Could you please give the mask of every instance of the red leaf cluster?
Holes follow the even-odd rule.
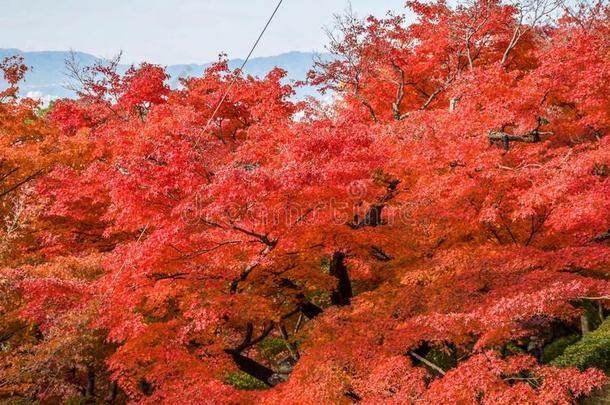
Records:
[[[417,22],[408,26],[403,15],[360,20],[351,15],[340,17],[329,47],[336,58],[318,62],[307,80],[335,94],[335,103],[292,102],[293,89],[283,81],[286,72],[276,69],[263,78],[245,77],[221,61],[173,91],[162,68],[147,63],[119,75],[114,62],[88,68],[76,75],[82,82],[78,100],[59,100],[49,112],[36,114],[36,104],[13,97],[24,70],[15,60],[0,64],[11,86],[0,100],[0,208],[8,230],[2,233],[0,288],[0,344],[10,344],[0,359],[0,394],[61,401],[76,395],[133,403],[559,403],[573,403],[607,382],[601,370],[561,369],[542,363],[542,350],[559,337],[587,332],[583,309],[595,304],[600,322],[608,315],[610,240],[610,11],[605,4],[560,11],[551,1],[537,1],[515,7],[492,0],[479,0],[452,7],[444,2],[408,2]],[[267,390],[244,390],[236,380],[246,376]]]

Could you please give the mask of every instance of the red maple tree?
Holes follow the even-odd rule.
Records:
[[[334,105],[291,101],[292,87],[282,83],[286,73],[277,68],[261,79],[242,75],[221,60],[198,78],[183,79],[181,89],[169,89],[164,69],[147,63],[118,75],[116,61],[72,72],[80,83],[78,100],[59,100],[47,113],[37,115],[33,101],[16,99],[18,80],[24,72],[20,64],[3,64],[10,84],[0,105],[3,145],[13,166],[28,165],[23,178],[34,185],[26,192],[15,178],[6,188],[28,208],[29,223],[9,244],[11,255],[2,256],[0,315],[12,324],[0,337],[11,344],[0,364],[0,394],[60,401],[79,394],[91,399],[140,403],[486,403],[571,403],[607,382],[600,369],[560,368],[548,362],[549,349],[565,338],[589,333],[606,320],[610,258],[609,147],[610,113],[610,9],[603,2],[573,10],[542,0],[516,6],[487,0],[452,6],[443,2],[406,4],[418,19],[408,26],[404,16],[360,20],[352,15],[341,16],[329,47],[335,58],[317,63],[308,80],[337,95]],[[36,143],[5,141],[5,134],[37,133]],[[52,154],[42,147],[52,140]]]

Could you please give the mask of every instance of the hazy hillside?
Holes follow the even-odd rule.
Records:
[[[67,79],[65,65],[65,60],[70,56],[68,51],[53,51],[25,52],[18,49],[0,49],[0,58],[17,54],[24,56],[27,65],[31,67],[31,71],[26,75],[26,80],[21,87],[23,95],[39,98],[49,99],[75,96],[72,92],[66,88]],[[277,66],[288,71],[288,81],[304,79],[313,62],[314,53],[292,52],[269,57],[252,58],[245,69],[246,73],[256,76],[263,76],[273,68]],[[176,86],[180,77],[200,75],[209,64],[181,64],[168,66],[167,70],[171,77],[170,84]],[[82,65],[92,65],[98,58],[91,54],[76,52],[77,58]],[[308,95],[316,95],[315,89],[307,87],[298,89],[296,97],[300,99]],[[230,60],[230,67],[237,68],[243,63],[242,59]],[[128,65],[121,65],[122,70],[127,69]],[[326,53],[321,57],[329,57]],[[1,78],[0,83],[4,84]]]

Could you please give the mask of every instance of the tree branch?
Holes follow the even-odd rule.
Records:
[[[38,176],[43,173],[43,170],[40,170],[27,177],[23,180],[12,186],[7,189],[0,192],[0,198],[1,198],[10,193],[18,189],[18,188],[32,180]]]
[[[554,132],[545,132],[539,131],[536,129],[528,133],[520,135],[511,134],[501,131],[497,131],[493,130],[488,133],[488,138],[491,143],[502,142],[505,150],[509,150],[509,146],[510,142],[538,143],[542,141],[541,135],[552,135]]]
[[[610,240],[610,228],[609,230],[605,232],[594,237],[593,240],[595,242],[602,242],[608,240]]]
[[[404,70],[394,63],[392,63],[395,70],[399,75],[399,79],[397,92],[395,100],[392,105],[393,115],[396,121],[397,120],[399,121],[404,118],[400,111],[400,107],[404,98],[405,92],[404,93],[405,83],[405,77]]]
[[[268,241],[268,243],[264,250],[260,253],[259,257],[250,263],[242,272],[239,277],[235,279],[231,282],[230,289],[231,294],[237,293],[238,284],[241,282],[246,280],[248,276],[260,263],[261,259],[267,256],[274,249],[277,244],[278,239],[273,239]]]
[[[416,359],[425,364],[429,367],[433,369],[442,375],[445,375],[446,373],[443,369],[426,359],[413,351],[412,351],[408,353]]]

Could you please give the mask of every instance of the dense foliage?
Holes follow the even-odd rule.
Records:
[[[307,80],[335,94],[334,103],[291,102],[292,87],[283,83],[284,72],[276,69],[263,78],[245,77],[222,60],[199,77],[183,80],[181,89],[169,89],[163,68],[145,63],[119,76],[115,61],[73,71],[81,86],[78,100],[60,100],[44,111],[34,101],[17,98],[17,87],[27,68],[16,58],[0,64],[11,87],[0,93],[0,212],[4,224],[0,235],[0,400],[17,401],[116,403],[396,403],[569,404],[606,384],[610,287],[610,7],[603,2],[570,8],[539,0],[517,6],[493,0],[478,0],[452,7],[443,2],[406,4],[418,19],[409,26],[401,15],[360,20],[349,14],[339,17],[329,47],[335,58],[316,63]]]

